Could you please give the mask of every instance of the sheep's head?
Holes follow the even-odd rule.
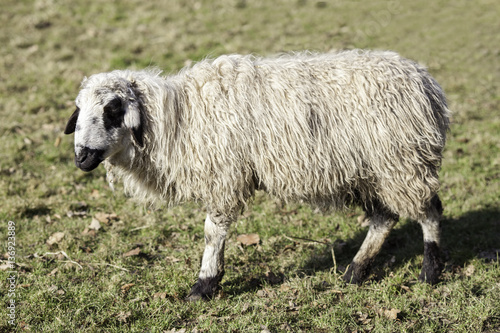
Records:
[[[132,145],[143,147],[141,105],[134,87],[134,83],[113,73],[105,73],[91,76],[82,83],[82,88],[76,100],[76,109],[68,121],[64,133],[68,134],[75,133],[75,165],[84,171],[91,171],[107,158],[120,153]]]

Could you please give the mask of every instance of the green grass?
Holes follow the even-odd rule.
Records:
[[[16,326],[8,324],[8,270],[0,270],[0,331],[65,332],[176,332],[260,332],[266,329],[272,332],[500,332],[500,270],[498,256],[500,245],[500,170],[500,35],[498,27],[499,3],[490,0],[468,1],[274,1],[183,1],[147,2],[134,0],[120,1],[4,1],[0,6],[0,137],[0,229],[2,253],[7,253],[8,220],[16,222]],[[72,112],[80,81],[85,75],[121,68],[142,68],[152,64],[173,73],[191,61],[226,53],[273,54],[284,51],[308,49],[322,51],[347,48],[391,49],[424,64],[445,89],[454,119],[443,161],[441,195],[445,208],[443,229],[446,266],[441,283],[433,287],[416,282],[424,249],[418,224],[402,220],[384,245],[370,280],[361,286],[347,285],[339,279],[365,237],[366,229],[356,224],[359,209],[325,216],[313,213],[307,206],[282,204],[260,194],[232,229],[226,247],[226,271],[221,292],[209,302],[187,303],[183,301],[197,275],[203,244],[203,208],[194,204],[156,210],[134,204],[118,190],[114,193],[107,187],[103,168],[85,174],[73,166],[72,136],[61,135],[66,121]],[[84,232],[97,213],[116,213],[118,217],[95,232]],[[241,247],[235,237],[243,233],[259,233],[262,243],[257,246]],[[50,246],[46,242],[55,232],[64,232],[64,238]],[[122,256],[135,248],[141,249],[138,255]]]

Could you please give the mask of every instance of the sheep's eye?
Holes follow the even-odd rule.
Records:
[[[107,130],[114,128],[119,128],[122,124],[124,115],[124,111],[121,100],[119,98],[115,98],[109,102],[104,106],[104,116],[103,114],[104,125]]]
[[[121,112],[122,108],[122,103],[120,98],[114,98],[114,99],[107,103],[105,107],[104,105],[104,112],[107,113],[117,113]]]

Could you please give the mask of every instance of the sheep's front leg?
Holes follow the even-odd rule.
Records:
[[[383,209],[376,208],[374,212],[368,212],[370,223],[368,233],[361,247],[351,263],[343,278],[347,282],[359,284],[363,282],[370,272],[371,264],[377,254],[380,250],[385,240],[394,226],[397,222],[399,217]]]
[[[190,301],[196,301],[200,299],[206,299],[210,297],[218,290],[220,281],[221,281],[224,274],[224,249],[225,239],[230,222],[230,221],[219,216],[214,217],[209,214],[206,219],[204,228],[205,234],[205,247],[202,259],[200,272],[198,280],[192,288],[190,293],[186,299]]]

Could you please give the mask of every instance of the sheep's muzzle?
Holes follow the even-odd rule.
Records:
[[[87,147],[83,147],[75,156],[75,165],[79,168],[84,171],[91,171],[95,169],[104,159],[103,157],[105,152],[104,150],[96,149],[92,149]]]

